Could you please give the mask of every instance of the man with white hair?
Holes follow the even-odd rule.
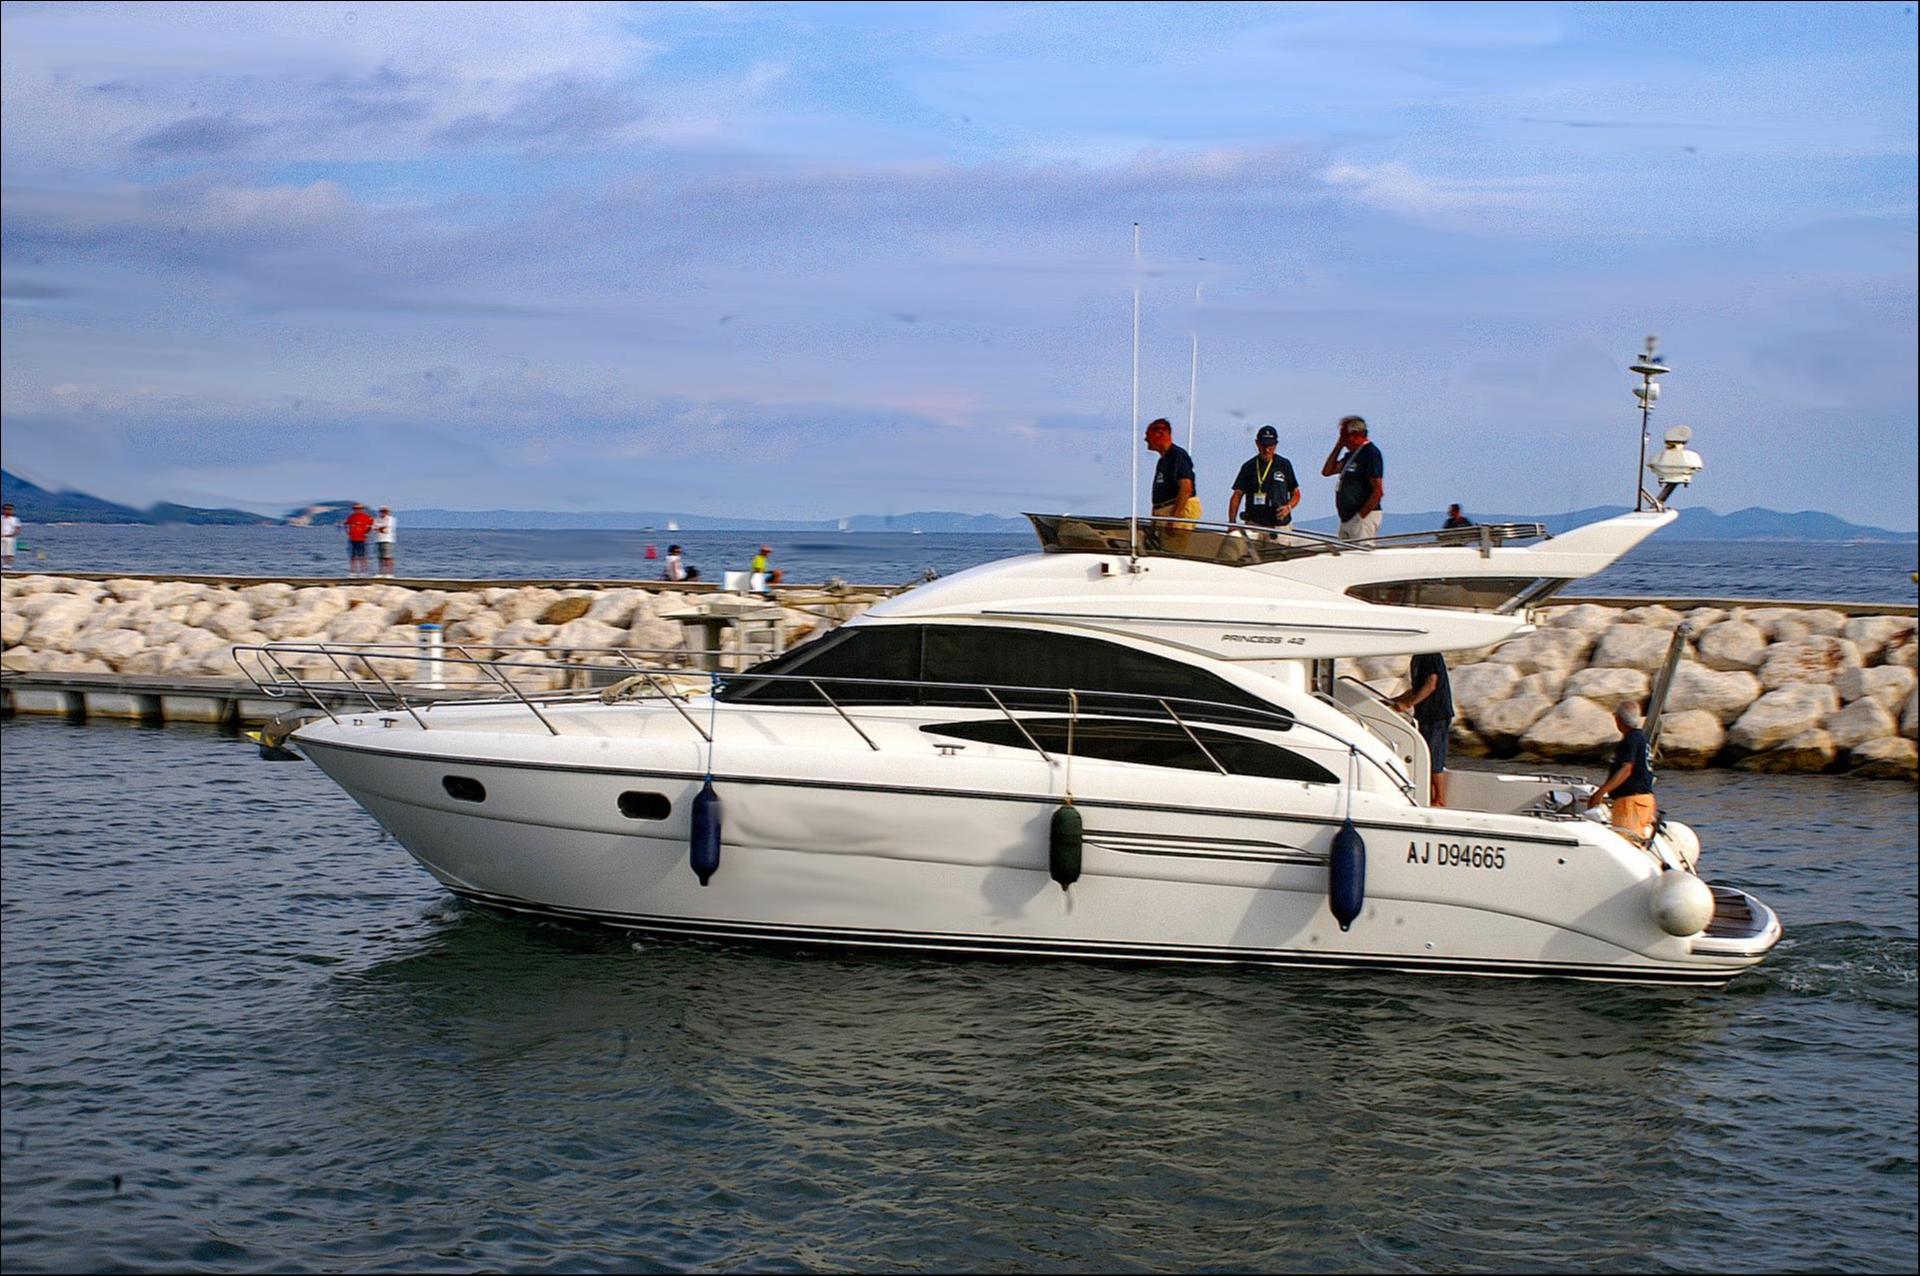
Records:
[[[1654,792],[1655,782],[1649,747],[1640,711],[1631,703],[1623,702],[1614,710],[1614,719],[1623,735],[1611,761],[1612,773],[1587,801],[1589,809],[1611,797],[1611,827],[1644,843],[1652,837],[1658,813]]]

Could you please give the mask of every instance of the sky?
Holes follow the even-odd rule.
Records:
[[[1672,367],[1652,426],[1689,425],[1707,468],[1685,500],[1716,508],[1818,509],[1906,531],[1917,519],[1915,4],[582,5],[8,3],[0,7],[0,464],[25,478],[143,506],[159,499],[278,512],[322,498],[463,509],[639,510],[804,518],[926,510],[1124,512],[1140,448],[1130,382],[1134,289],[1141,291],[1140,418],[1193,419],[1199,491],[1214,518],[1258,425],[1273,423],[1307,490],[1303,517],[1331,513],[1331,481],[1318,476],[1341,414],[1364,414],[1386,458],[1386,508],[1550,513],[1631,499],[1639,426],[1627,367],[1651,333]]]

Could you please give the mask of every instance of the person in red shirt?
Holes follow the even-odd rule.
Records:
[[[374,520],[361,503],[356,502],[344,522],[344,526],[348,541],[350,576],[367,575],[367,537],[373,525]]]

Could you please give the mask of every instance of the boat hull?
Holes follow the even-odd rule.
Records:
[[[1357,816],[1369,853],[1365,909],[1345,932],[1327,909],[1328,851],[1340,818],[1330,786],[1286,785],[1301,798],[1283,811],[1245,797],[1274,784],[1200,775],[1156,801],[1091,780],[1075,797],[1086,825],[1084,875],[1065,891],[1048,877],[1047,834],[1059,796],[1040,785],[943,789],[922,776],[780,777],[746,766],[715,774],[724,819],[720,870],[702,887],[687,863],[692,799],[706,777],[666,752],[652,766],[518,761],[370,747],[347,732],[306,732],[298,743],[451,891],[486,905],[661,934],[914,950],[1416,971],[1654,983],[1720,984],[1759,961],[1779,935],[1770,913],[1750,942],[1698,943],[1659,932],[1646,908],[1658,868],[1544,821],[1533,838],[1445,828],[1447,813],[1409,807],[1396,818]],[[452,796],[448,776],[478,783],[483,800]],[[622,794],[644,796],[647,819],[622,814]]]

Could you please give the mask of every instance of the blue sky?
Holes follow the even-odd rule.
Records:
[[[160,499],[276,510],[323,497],[460,508],[639,509],[802,517],[912,510],[1123,509],[1135,440],[1129,394],[1131,287],[1144,287],[1142,408],[1186,425],[1190,332],[1200,339],[1196,464],[1212,514],[1259,424],[1273,422],[1297,468],[1316,473],[1342,413],[1366,414],[1388,459],[1388,508],[1555,511],[1630,499],[1635,420],[1625,366],[1652,331],[1673,364],[1655,426],[1690,425],[1709,466],[1690,499],[1714,507],[1818,508],[1902,530],[1916,527],[1916,47],[1914,4],[1822,5],[547,5],[5,5],[1,11],[0,460],[28,478],[142,504]],[[1330,512],[1328,484],[1314,477],[1305,513]],[[1144,266],[1130,258],[1133,221],[1144,224]]]

